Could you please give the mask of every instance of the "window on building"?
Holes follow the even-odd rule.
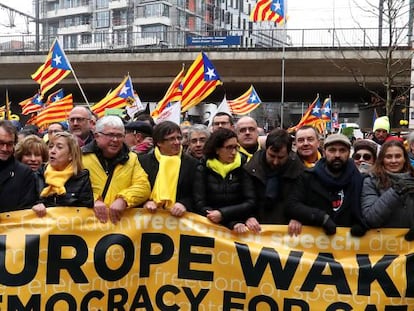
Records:
[[[127,11],[125,10],[115,10],[117,11],[113,11],[113,17],[112,22],[113,26],[117,26],[126,25],[127,23]]]
[[[104,11],[102,12],[97,12],[96,15],[96,28],[110,27],[109,26],[109,11]]]
[[[125,30],[120,30],[118,31],[114,31],[114,43],[117,45],[125,45],[127,42],[126,37],[127,39],[127,34]]]
[[[93,34],[94,42],[97,43],[104,43],[109,42],[109,36],[107,32],[102,31],[102,32],[95,33]]]
[[[90,34],[81,34],[81,43],[84,44],[88,44],[92,43],[92,35]]]
[[[96,8],[99,9],[109,8],[109,0],[96,0]]]
[[[162,16],[169,17],[169,6],[163,3],[151,3],[153,4],[149,4],[145,5],[144,10],[144,17],[160,17]]]
[[[153,25],[149,26],[142,26],[142,37],[145,38],[154,38],[154,37],[161,41],[167,41],[167,27],[164,25]]]
[[[47,5],[47,11],[54,11],[58,10],[59,6],[58,7],[58,3],[55,2],[51,3],[48,2]]]
[[[76,49],[77,47],[77,35],[66,35],[64,36],[63,37],[63,41],[64,49]]]
[[[184,29],[186,26],[186,19],[185,12],[181,10],[177,10],[177,16],[178,24],[181,29]]]
[[[57,23],[55,24],[49,24],[48,31],[49,36],[56,36],[58,32],[59,26]]]

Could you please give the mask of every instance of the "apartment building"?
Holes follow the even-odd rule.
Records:
[[[39,4],[39,19],[42,25],[42,34],[47,47],[55,37],[59,38],[66,50],[74,49],[78,50],[97,49],[119,49],[135,47],[185,47],[187,36],[197,36],[236,35],[241,37],[241,46],[277,46],[278,42],[282,42],[280,29],[275,33],[276,27],[274,23],[268,22],[258,24],[249,21],[250,12],[256,1],[252,0],[169,0],[156,1],[150,0],[34,0],[35,6]]]

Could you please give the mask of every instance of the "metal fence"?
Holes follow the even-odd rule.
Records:
[[[284,44],[285,48],[344,48],[349,47],[372,48],[384,47],[391,45],[404,47],[411,46],[411,31],[407,28],[394,28],[393,42],[389,43],[390,35],[387,28],[381,31],[377,28],[327,28],[325,29],[281,29],[259,30],[250,31],[246,30],[224,31],[208,33],[201,35],[183,31],[145,32],[131,32],[124,30],[98,31],[77,34],[70,33],[57,35],[66,51],[87,51],[102,50],[107,51],[149,49],[199,49],[201,45],[188,45],[188,37],[217,37],[238,36],[240,44],[233,45],[207,44],[208,48],[216,48],[230,47],[247,49],[262,48],[281,48]],[[35,52],[47,52],[55,36],[33,35],[21,34],[23,35],[0,35],[0,53]]]

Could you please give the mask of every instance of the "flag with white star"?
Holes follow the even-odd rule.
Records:
[[[57,39],[56,38],[50,49],[46,59],[45,63],[40,66],[35,73],[31,76],[33,80],[40,84],[40,92],[43,97],[45,93],[71,73],[72,69],[68,59],[67,58]]]
[[[135,100],[135,96],[131,78],[128,74],[120,84],[119,84],[117,88],[112,91],[108,94],[101,100],[90,109],[100,117],[104,116],[106,108],[107,109],[123,108],[130,103],[133,103]]]
[[[21,106],[23,115],[27,115],[40,111],[44,106],[40,93],[36,93],[33,97],[26,99],[19,103],[19,106]]]
[[[259,0],[256,5],[253,9],[250,16],[250,20],[255,22],[262,21],[272,21],[278,23],[283,23],[285,20],[285,4],[284,0]]]
[[[248,114],[249,113],[258,107],[261,103],[261,101],[253,85],[251,85],[249,89],[243,94],[239,97],[233,100],[227,100],[227,103],[230,109],[233,114],[242,115]]]
[[[326,125],[326,129],[330,132],[332,129],[332,109],[331,98],[329,97],[324,100],[324,103],[322,107],[322,119],[325,123]]]
[[[63,98],[64,97],[64,93],[63,89],[60,89],[50,94],[47,99],[45,106],[46,104],[46,106]]]
[[[291,130],[296,130],[301,127],[305,125],[315,126],[314,127],[321,131],[321,129],[320,125],[324,123],[322,119],[321,102],[320,103],[319,93],[312,103],[304,114],[298,124],[290,129]]]
[[[181,84],[182,95],[181,112],[185,112],[198,104],[215,90],[218,85],[222,85],[222,82],[215,68],[204,52],[201,52],[192,64],[184,77]]]

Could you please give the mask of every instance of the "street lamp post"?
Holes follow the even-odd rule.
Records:
[[[283,42],[282,45],[282,55],[281,74],[281,99],[280,110],[281,108],[280,115],[281,119],[280,122],[280,126],[283,130],[284,110],[284,96],[285,70],[285,42]]]

